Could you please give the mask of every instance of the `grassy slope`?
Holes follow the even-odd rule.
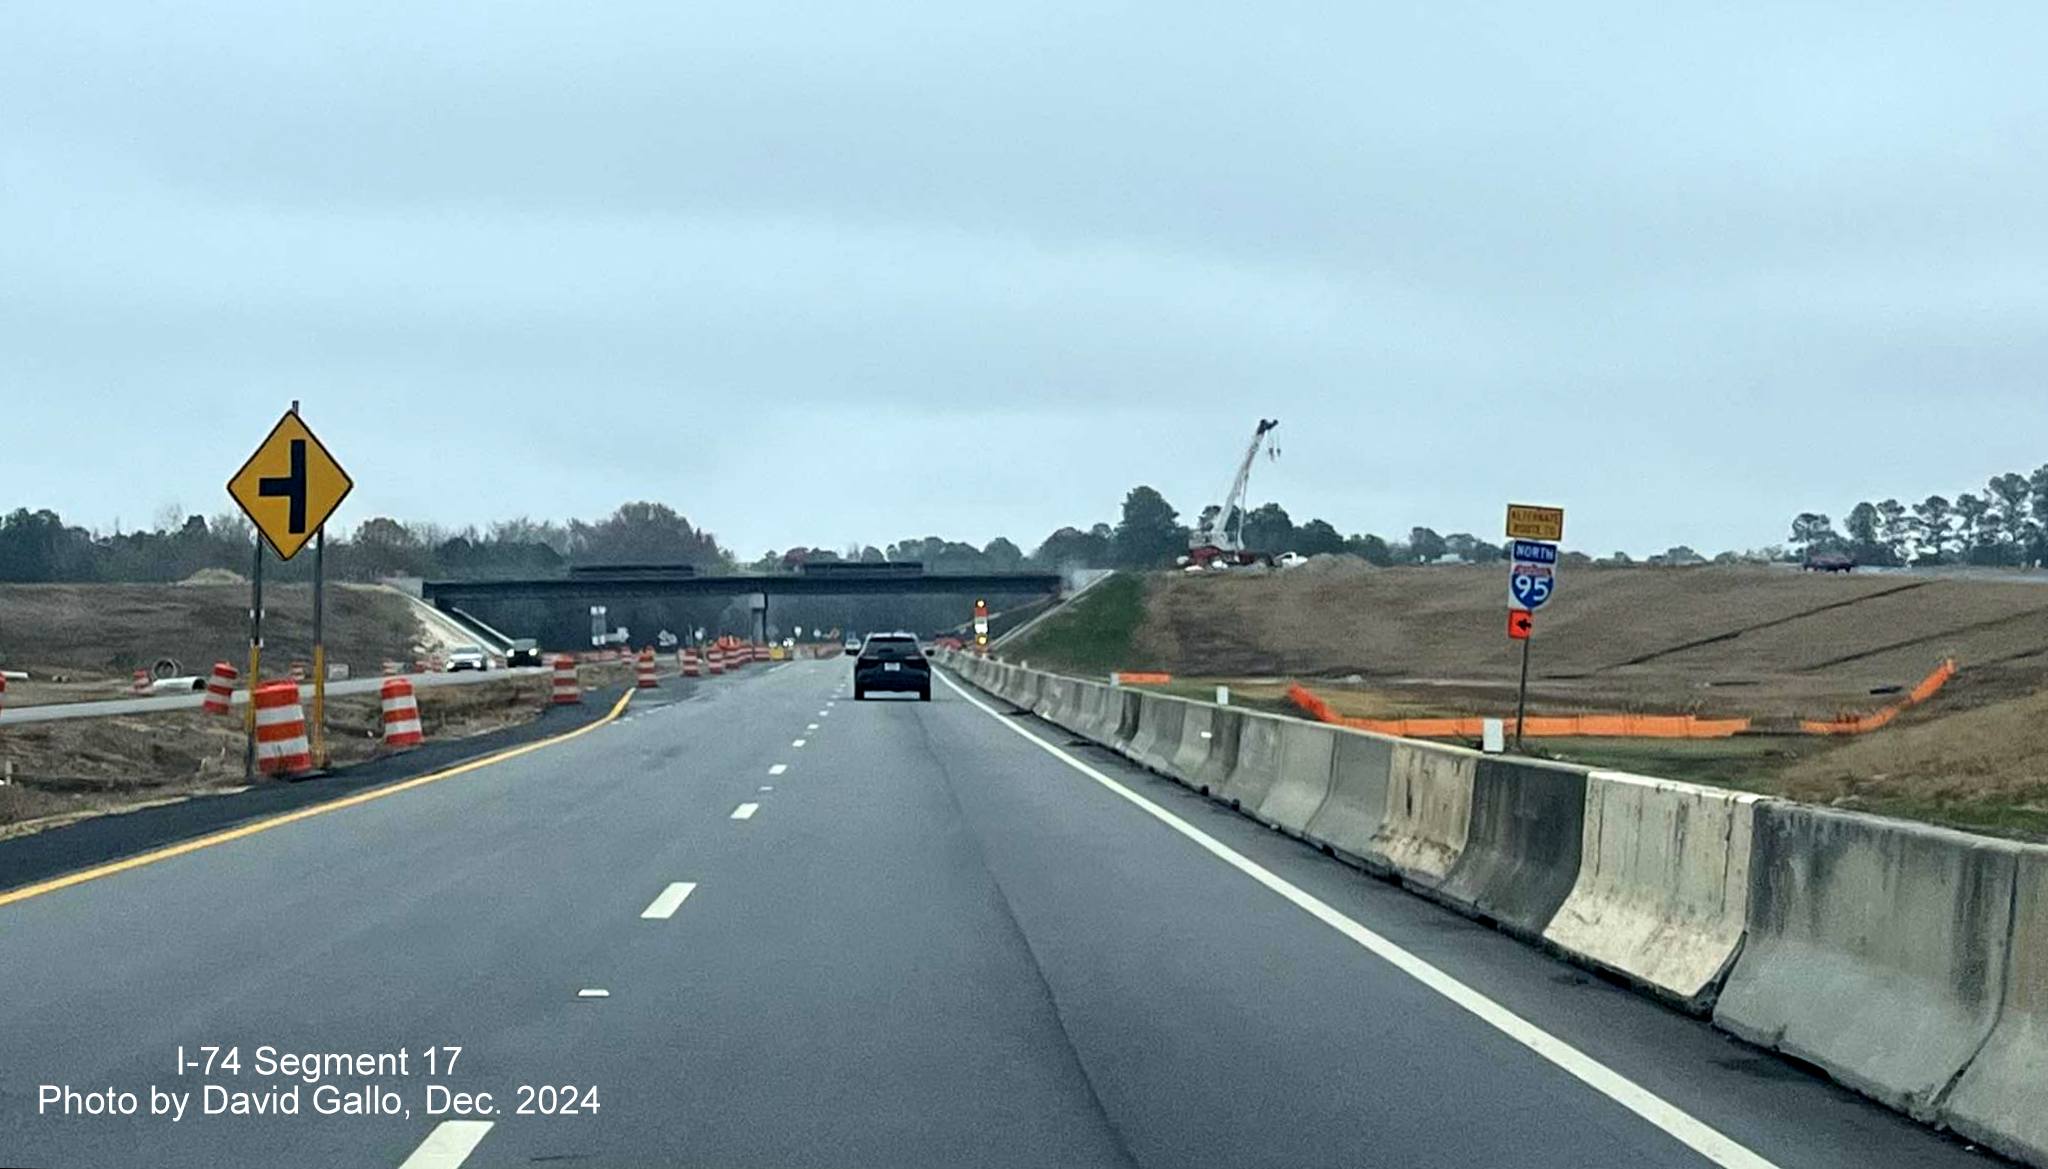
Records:
[[[1145,615],[1146,583],[1142,577],[1120,573],[1096,585],[1017,642],[1004,647],[1003,656],[1010,661],[1029,661],[1037,666],[1083,675],[1149,668],[1144,662],[1133,659],[1133,638]]]

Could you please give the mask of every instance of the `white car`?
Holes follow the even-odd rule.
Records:
[[[1275,566],[1284,569],[1297,567],[1307,563],[1309,558],[1299,553],[1290,551],[1277,556],[1274,561]]]
[[[449,651],[445,659],[444,668],[447,673],[468,670],[487,671],[489,667],[489,659],[482,647],[472,645],[459,647]]]

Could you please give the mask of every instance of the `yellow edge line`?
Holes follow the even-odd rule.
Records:
[[[621,715],[635,694],[630,687],[606,715],[574,730],[385,787],[330,801],[71,873],[0,894],[0,906],[10,905],[80,884],[238,840],[313,817],[393,796],[425,785],[467,773],[574,739],[610,723]]]

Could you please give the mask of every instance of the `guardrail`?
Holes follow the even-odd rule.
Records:
[[[1866,1096],[2036,1166],[2048,1166],[2048,848],[1672,781],[1503,756],[1061,677],[949,651],[938,657],[974,685],[1278,829],[1569,959],[1610,973],[1751,1043],[1798,1058]]]
[[[10,705],[0,710],[0,726],[86,718],[152,714],[199,708],[205,699],[203,690],[170,695],[20,706]],[[415,673],[394,675],[408,678],[418,688],[481,683],[511,677],[536,676],[547,672],[543,667],[520,667],[488,671],[463,671],[452,673]],[[326,690],[329,697],[377,693],[385,678],[375,676],[330,682]],[[246,705],[247,689],[236,689],[230,700],[234,706]]]

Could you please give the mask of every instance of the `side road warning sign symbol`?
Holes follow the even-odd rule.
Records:
[[[283,559],[290,560],[310,539],[353,488],[352,480],[293,410],[284,415],[249,460],[228,484],[229,492]]]
[[[1513,609],[1508,613],[1508,636],[1514,640],[1529,640],[1533,626],[1533,613],[1527,610]]]

